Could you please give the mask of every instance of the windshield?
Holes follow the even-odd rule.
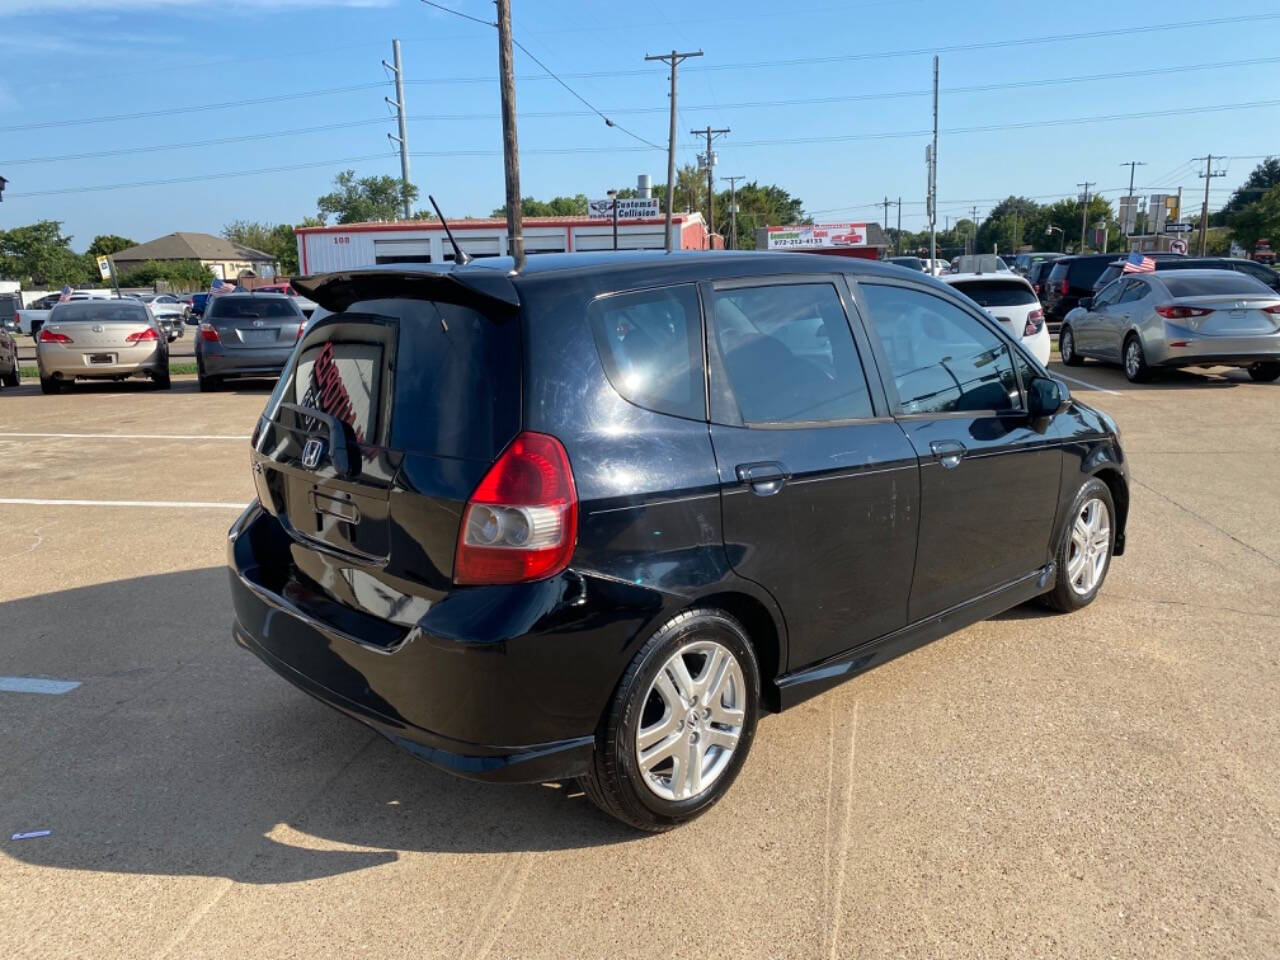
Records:
[[[1272,294],[1271,290],[1253,278],[1244,275],[1222,270],[1211,275],[1162,277],[1167,288],[1174,297],[1218,296]]]
[[[50,322],[63,323],[90,322],[94,323],[117,322],[144,323],[148,322],[148,314],[143,306],[135,302],[129,302],[98,300],[84,300],[57,304],[50,315]]]

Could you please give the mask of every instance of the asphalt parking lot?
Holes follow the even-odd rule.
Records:
[[[1141,387],[1094,363],[1069,371],[1075,393],[1117,417],[1134,473],[1128,544],[1096,604],[1071,617],[1023,607],[930,645],[763,724],[736,787],[704,818],[664,836],[639,836],[606,818],[568,784],[503,787],[466,783],[430,769],[289,686],[231,642],[223,533],[252,493],[246,446],[269,384],[202,396],[189,376],[164,394],[137,383],[42,397],[34,382],[0,396],[0,675],[80,682],[63,695],[0,691],[0,955],[7,957],[1033,957],[1276,957],[1280,948],[1280,384],[1254,384],[1240,371],[1182,373]]]

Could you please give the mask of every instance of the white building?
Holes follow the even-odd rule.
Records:
[[[296,229],[300,268],[303,275],[385,263],[438,263],[452,261],[455,257],[440,221],[424,220],[348,224]],[[613,220],[582,217],[554,218],[524,218],[523,231],[526,254],[613,250]],[[449,224],[461,248],[474,258],[509,255],[505,219],[469,219],[453,221]],[[617,227],[619,250],[661,250],[665,248],[663,217],[619,220]],[[700,213],[679,214],[672,217],[673,249],[707,249],[708,235]],[[717,250],[722,246],[719,235],[710,238]]]

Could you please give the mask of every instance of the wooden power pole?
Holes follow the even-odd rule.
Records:
[[[512,46],[510,0],[496,0],[498,18],[499,58],[507,221],[509,250],[519,270],[523,265],[524,257],[515,92]]]
[[[673,249],[672,228],[672,211],[674,202],[677,106],[677,65],[686,58],[703,56],[702,50],[682,53],[674,50],[668,55],[646,55],[644,60],[670,62],[670,123],[668,157],[668,167],[665,204],[665,250],[670,253]]]

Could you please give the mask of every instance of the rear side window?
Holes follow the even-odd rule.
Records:
[[[842,421],[874,416],[864,372],[837,289],[829,282],[750,287],[718,291],[713,298],[710,321],[723,368],[745,424],[764,424]]]
[[[618,393],[633,404],[661,413],[700,420],[705,418],[705,396],[700,304],[695,285],[682,285],[599,298],[589,308],[589,322],[608,380]]]
[[[1048,276],[1048,281],[1054,288],[1058,287],[1066,276],[1069,268],[1068,264],[1059,262],[1053,266]]]
[[[953,288],[963,293],[982,307],[1007,307],[1037,304],[1037,298],[1029,287],[1020,283],[975,280],[951,284]]]
[[[902,287],[863,283],[862,289],[894,378],[903,414],[922,414],[958,411],[1012,410],[1021,407],[1021,398],[1008,345],[976,318],[944,299],[922,291]]]
[[[1179,298],[1184,297],[1247,294],[1258,294],[1271,292],[1266,286],[1250,277],[1229,271],[1220,271],[1210,275],[1190,276],[1183,275],[1171,276],[1161,278],[1172,296]]]

